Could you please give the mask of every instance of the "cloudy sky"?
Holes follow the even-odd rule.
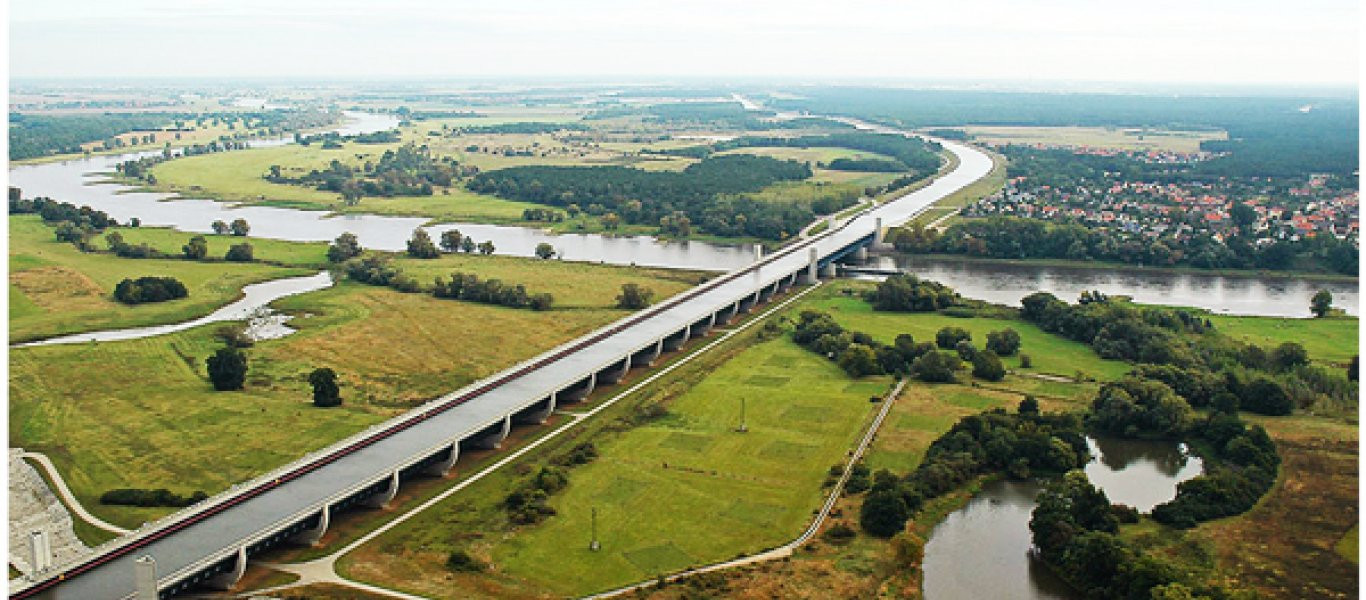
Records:
[[[12,77],[170,76],[453,77],[526,76],[767,77],[810,80],[857,79],[1032,79],[1137,82],[1357,85],[1360,11],[1356,0],[951,0],[843,0],[820,2],[749,0],[501,0],[485,2],[401,0],[11,0],[10,64]]]

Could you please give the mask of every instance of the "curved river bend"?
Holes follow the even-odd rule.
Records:
[[[1028,524],[1041,483],[998,480],[987,483],[964,507],[952,513],[933,530],[925,546],[923,585],[926,600],[956,600],[966,598],[989,598],[1003,600],[1069,600],[1080,597],[1028,551],[1033,546]],[[1184,444],[1100,438],[1087,438],[1094,459],[1084,469],[1093,484],[1105,491],[1111,502],[1126,504],[1146,513],[1154,507],[1175,497],[1176,485],[1203,472],[1202,460],[1190,454]]]

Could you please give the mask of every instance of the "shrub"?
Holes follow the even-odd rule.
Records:
[[[100,496],[100,504],[145,507],[182,507],[192,505],[208,498],[207,494],[201,491],[197,491],[188,496],[181,496],[163,488],[154,490],[133,488],[111,489]]]
[[[962,328],[954,327],[945,327],[936,332],[936,343],[939,348],[947,350],[951,350],[955,348],[960,341],[971,341],[971,334]]]
[[[957,356],[939,351],[931,351],[916,359],[911,366],[911,374],[921,381],[946,383],[955,381],[954,372],[958,369],[960,362]]]
[[[1001,331],[991,332],[987,334],[986,348],[1001,357],[1014,355],[1019,349],[1021,345],[1021,339],[1018,333],[1009,327]]]
[[[653,291],[634,283],[627,283],[622,285],[620,294],[616,299],[618,308],[634,310],[644,308],[650,305],[654,295]]]
[[[225,260],[236,262],[249,262],[254,259],[253,247],[248,243],[236,244],[231,246],[225,255]]]
[[[973,358],[973,369],[972,373],[974,377],[994,382],[1002,380],[1007,373],[1001,361],[994,352],[987,350],[979,353]]]
[[[339,394],[339,388],[336,374],[331,368],[317,368],[309,374],[308,380],[313,389],[313,404],[318,407],[332,407],[342,405],[342,400]]]
[[[451,552],[448,556],[446,563],[447,568],[456,572],[478,572],[484,570],[484,565],[465,550],[458,549]]]
[[[898,492],[890,490],[885,490],[872,493],[864,500],[860,510],[860,524],[865,532],[877,537],[888,538],[902,531],[912,513]]]
[[[207,368],[209,376],[215,390],[222,391],[239,390],[243,388],[248,367],[246,356],[242,351],[236,348],[226,347],[220,349],[207,359]]]

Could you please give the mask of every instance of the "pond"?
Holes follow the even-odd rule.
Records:
[[[954,600],[966,598],[991,598],[999,600],[1040,600],[1077,598],[1073,591],[1029,552],[1032,542],[1028,524],[1041,483],[997,480],[987,483],[964,507],[952,513],[932,531],[925,547],[923,584],[926,600]],[[1106,492],[1112,502],[1125,504],[1144,512],[1175,497],[1177,484],[1201,474],[1204,464],[1182,444],[1105,438],[1087,438],[1094,459],[1084,468],[1092,483]]]

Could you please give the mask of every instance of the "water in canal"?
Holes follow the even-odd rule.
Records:
[[[1040,483],[997,480],[988,484],[962,508],[952,513],[933,530],[925,548],[923,585],[926,600],[953,600],[988,597],[997,600],[1044,600],[1077,598],[1070,588],[1028,552],[1032,544],[1028,524]],[[1094,459],[1084,468],[1092,483],[1104,490],[1112,502],[1127,504],[1145,512],[1175,496],[1176,484],[1202,473],[1202,462],[1179,443],[1087,438]]]

